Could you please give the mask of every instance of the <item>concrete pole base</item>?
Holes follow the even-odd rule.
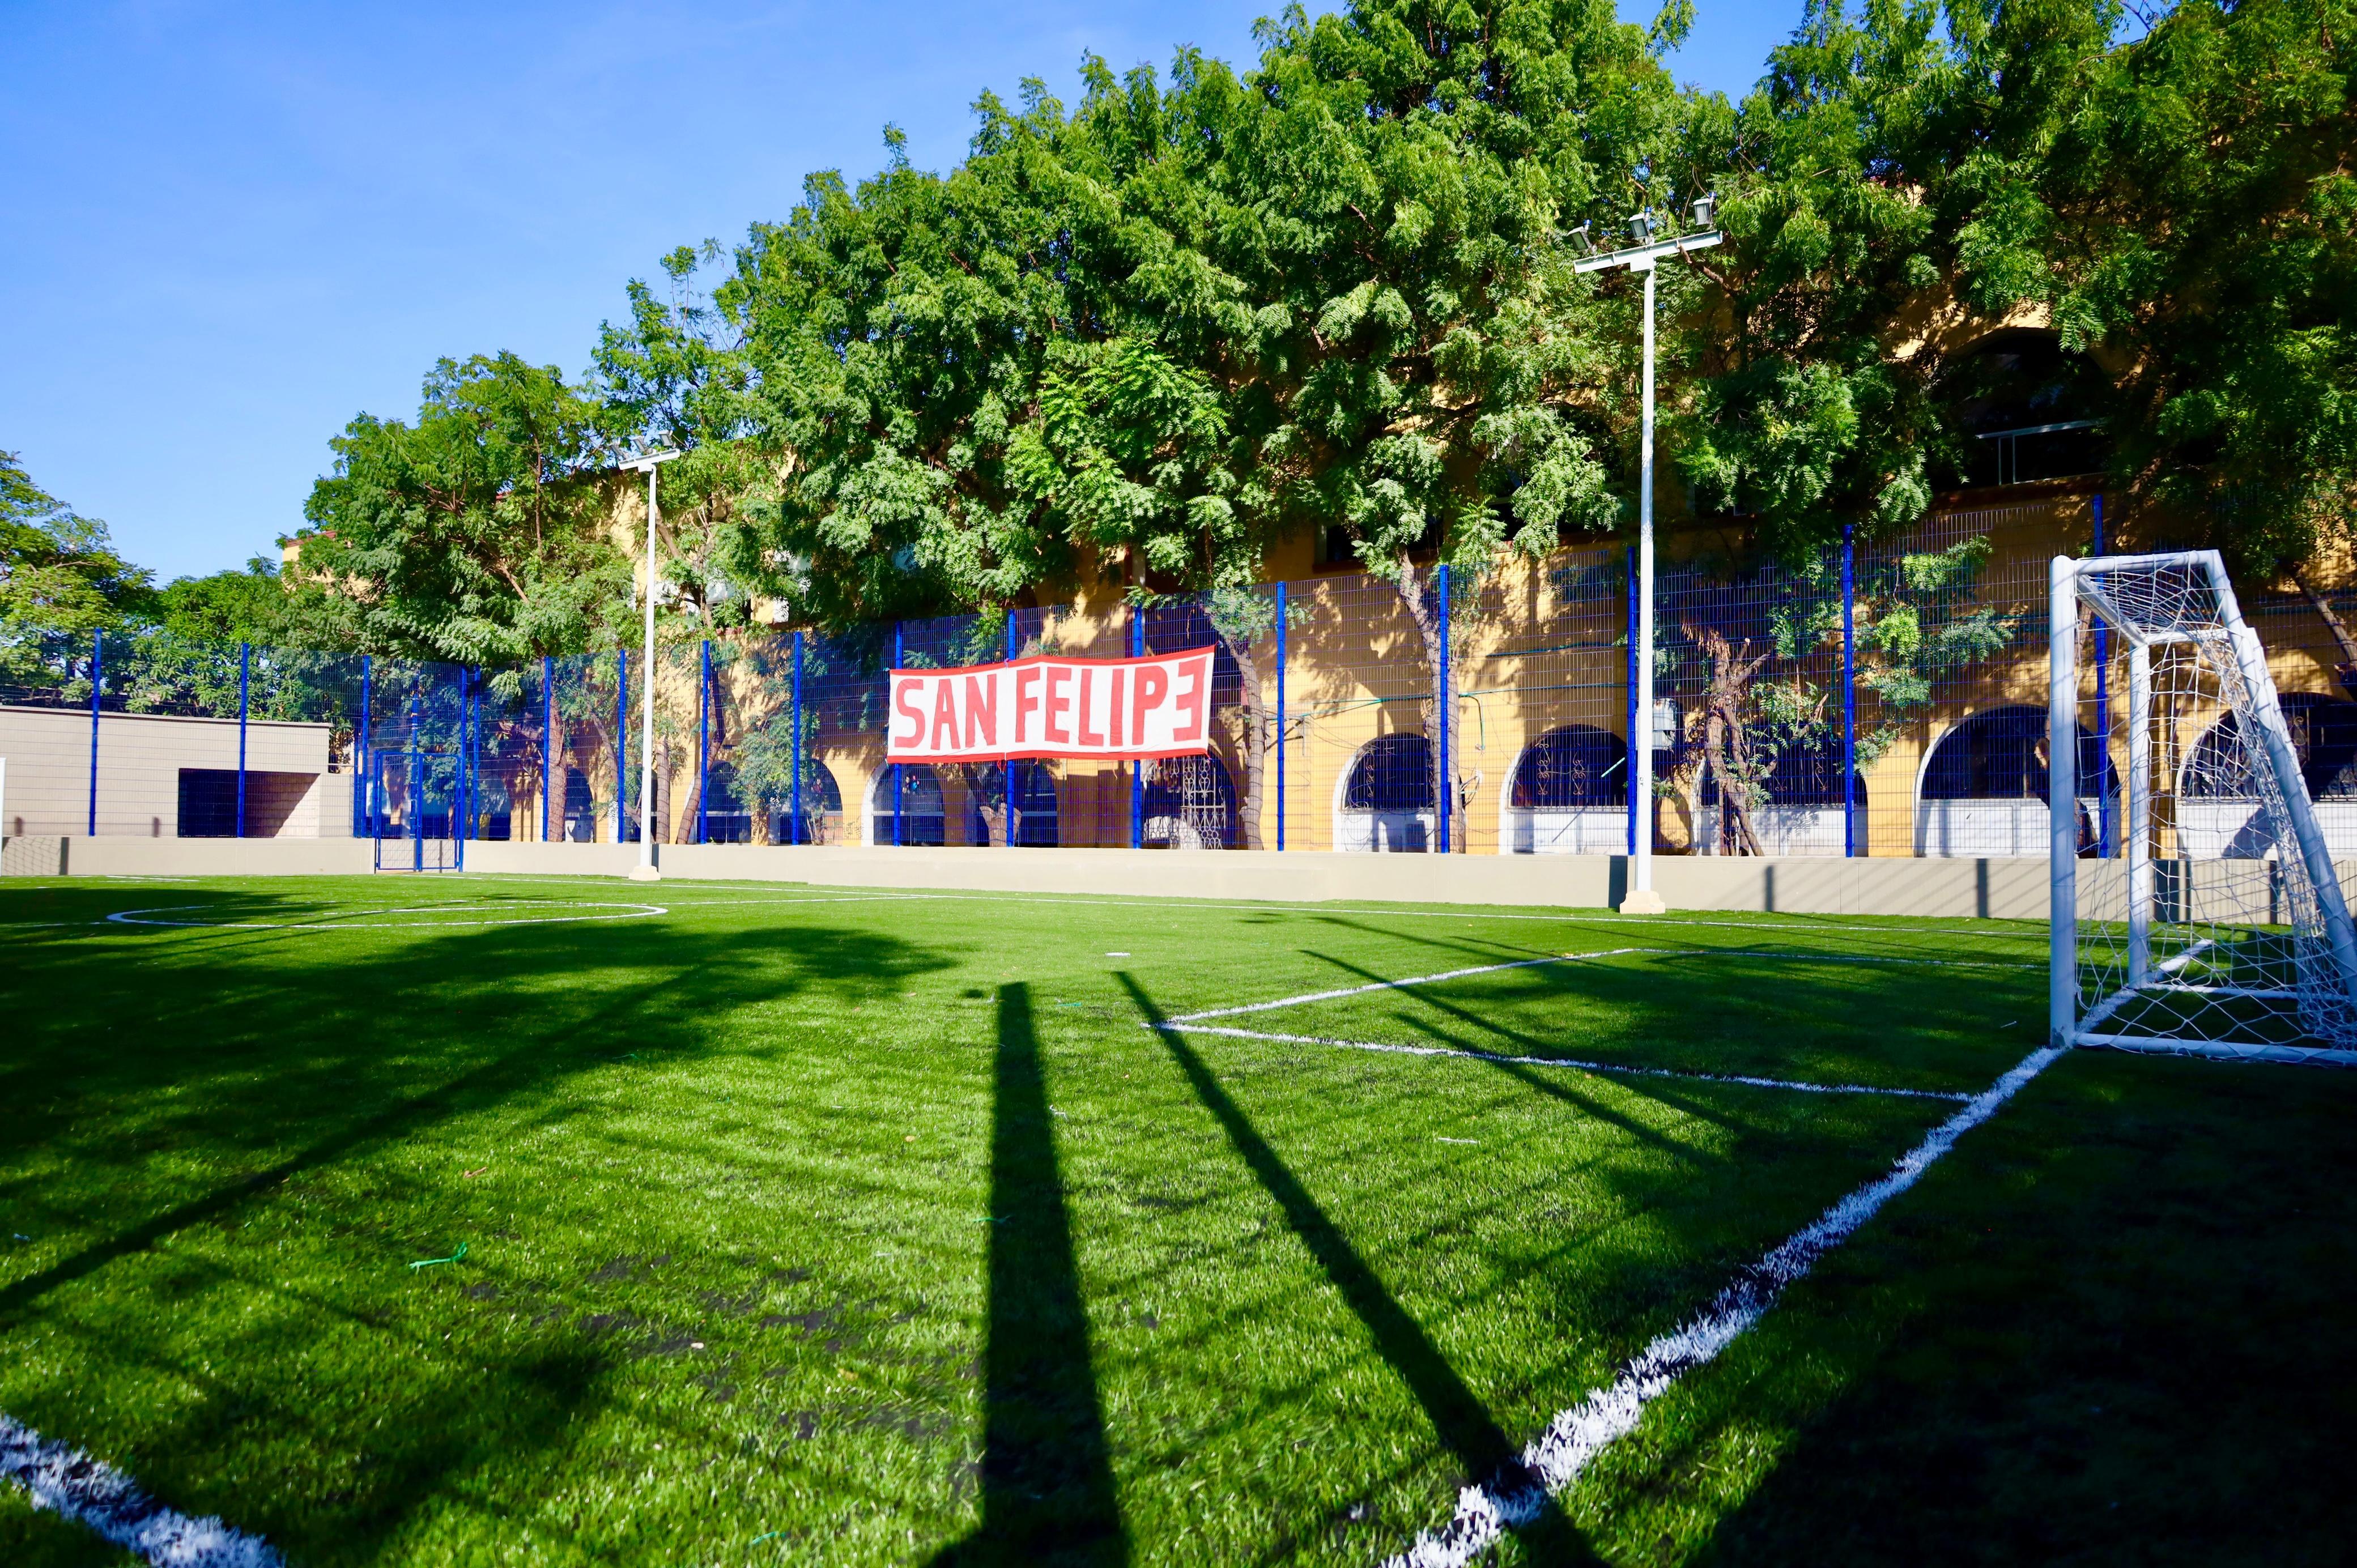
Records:
[[[630,880],[646,882],[660,881],[662,875],[657,866],[641,865],[634,867],[628,874]]]
[[[1659,915],[1667,913],[1667,907],[1659,894],[1651,888],[1631,891],[1618,908],[1621,915]]]

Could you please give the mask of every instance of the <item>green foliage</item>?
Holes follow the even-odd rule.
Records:
[[[0,452],[0,684],[67,693],[71,670],[88,656],[93,632],[120,633],[147,613],[153,600],[152,574],[127,562],[114,549],[105,522],[81,516],[34,482],[15,453]]]
[[[609,494],[597,479],[605,451],[594,404],[557,371],[504,354],[436,362],[414,424],[361,414],[333,443],[337,471],[316,485],[305,510],[310,526],[298,536],[296,608],[313,637],[359,650],[489,665],[615,643],[628,623],[631,594],[629,562],[602,533]]]
[[[286,592],[277,561],[256,554],[242,571],[224,571],[202,577],[182,577],[167,585],[155,596],[155,619],[164,630],[191,640],[269,645],[284,642],[292,629]]]

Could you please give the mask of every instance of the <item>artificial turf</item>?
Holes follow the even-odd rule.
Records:
[[[1372,1563],[1398,1549],[1650,1337],[1683,1321],[1738,1268],[1881,1170],[1953,1106],[1463,1058],[1419,1058],[1145,1026],[1171,1015],[1566,952],[1658,949],[1336,997],[1211,1022],[1260,1032],[1954,1092],[1980,1090],[2037,1043],[2044,931],[2018,925],[1726,917],[1623,923],[1590,914],[830,893],[799,886],[450,879],[8,884],[0,908],[0,1412],[124,1467],[171,1506],[264,1536],[297,1563]],[[1711,1367],[1689,1378],[1501,1556],[1536,1562],[2340,1561],[2354,1521],[2333,1472],[2348,1432],[2357,1081],[2342,1074],[2078,1055],[2050,1069]],[[0,1563],[108,1563],[121,1555],[0,1491]]]

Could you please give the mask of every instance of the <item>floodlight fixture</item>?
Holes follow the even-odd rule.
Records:
[[[1706,193],[1692,203],[1693,226],[1698,230],[1708,230],[1712,225],[1717,199],[1715,194]]]

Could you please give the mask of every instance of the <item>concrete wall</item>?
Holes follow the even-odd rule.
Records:
[[[1617,906],[1625,891],[1624,856],[1353,855],[1104,850],[658,845],[664,882],[761,880],[825,886],[996,891],[1096,897],[1125,895],[1221,900],[1395,902],[1590,908]],[[2046,862],[2035,859],[1929,862],[1812,857],[1743,859],[1657,858],[1656,885],[1672,908],[2041,919],[2046,910]],[[5,869],[16,874],[231,875],[362,874],[371,867],[367,841],[66,839],[10,840]],[[468,846],[468,870],[490,875],[623,877],[638,862],[637,845],[479,842]],[[2090,884],[2109,867],[2082,866]]]

